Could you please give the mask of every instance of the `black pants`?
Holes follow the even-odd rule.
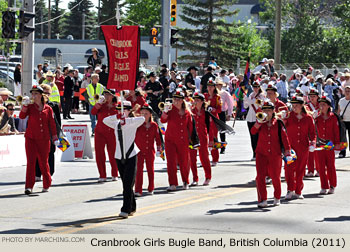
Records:
[[[258,136],[259,134],[252,135],[251,132],[251,128],[254,126],[255,122],[247,122],[250,136],[251,140],[251,145],[253,152],[253,157],[255,157],[255,151],[257,146],[258,140]]]
[[[350,121],[344,121],[348,134],[349,152],[350,150]],[[345,149],[341,151],[340,154],[346,155],[346,149]]]
[[[55,168],[55,160],[54,155],[56,148],[56,146],[55,145],[51,143],[50,148],[49,156],[48,161],[48,163],[50,168],[50,172],[51,176],[54,174]],[[41,177],[42,174],[39,166],[38,159],[36,162],[36,177]]]
[[[75,109],[79,110],[79,97],[74,97],[73,100],[73,106],[72,104],[73,109]]]
[[[220,113],[219,114],[219,119],[224,122],[226,123],[226,112],[224,111]],[[226,140],[226,134],[224,133],[220,133],[220,136],[221,142],[225,142]]]
[[[63,110],[63,118],[66,119],[67,117],[71,117],[70,114],[72,106],[72,98],[70,97],[65,97],[65,104]]]
[[[134,156],[134,157],[126,159],[124,164],[122,164],[121,160],[117,159],[116,158],[117,165],[123,185],[123,205],[121,209],[121,212],[130,213],[136,211],[136,202],[134,193],[133,188],[135,183],[136,171],[137,155]]]

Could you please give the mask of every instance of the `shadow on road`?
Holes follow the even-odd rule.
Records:
[[[99,223],[112,221],[119,220],[124,220],[124,218],[122,218],[116,215],[117,216],[111,216],[98,218],[86,219],[74,221],[64,222],[55,223],[51,223],[43,224],[44,226],[55,227],[73,227],[80,228],[84,227],[85,224],[94,224]]]
[[[0,188],[1,186],[16,185],[22,185],[26,183],[23,181],[21,182],[0,182]]]
[[[47,230],[35,229],[15,229],[13,230],[8,230],[0,232],[0,234],[36,234],[44,232],[48,231]]]
[[[4,195],[0,195],[0,199],[11,198],[15,198],[24,197],[22,198],[35,197],[40,195],[36,193],[33,193],[29,195],[25,195],[24,193],[19,193],[21,194],[14,194]]]
[[[233,187],[241,188],[245,188],[256,187],[256,185],[255,180],[251,180],[253,181],[250,181],[244,184],[238,184],[224,185],[220,185],[212,189],[227,188],[235,188]]]
[[[316,219],[316,222],[337,222],[350,221],[350,216],[340,216],[338,217],[331,217],[325,218],[322,220],[317,221]]]
[[[211,215],[223,213],[235,213],[252,212],[267,212],[272,211],[269,209],[267,209],[273,206],[269,206],[268,208],[248,207],[250,208],[230,208],[218,210],[209,210],[207,213],[207,215]],[[257,204],[257,202],[254,203]]]

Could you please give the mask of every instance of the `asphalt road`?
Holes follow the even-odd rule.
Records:
[[[36,183],[34,196],[24,196],[25,166],[0,169],[0,234],[26,234],[49,233],[73,234],[157,234],[166,232],[173,233],[213,234],[218,233],[299,234],[332,233],[337,234],[350,233],[350,203],[348,193],[350,189],[350,165],[349,158],[336,160],[338,186],[334,195],[319,196],[320,184],[319,178],[309,178],[304,180],[305,185],[303,192],[305,199],[288,201],[283,200],[287,190],[286,183],[282,184],[282,201],[280,206],[257,209],[257,195],[255,185],[255,162],[250,161],[251,156],[250,143],[246,122],[238,121],[235,126],[236,134],[228,136],[228,146],[225,154],[220,156],[220,163],[213,170],[213,178],[210,185],[193,187],[186,191],[181,189],[171,193],[166,192],[167,183],[166,163],[157,157],[155,163],[155,195],[137,198],[137,213],[128,219],[118,218],[122,202],[121,181],[97,184],[98,174],[95,160],[79,160],[72,162],[61,163],[56,160],[56,172],[53,177],[53,185],[48,193],[41,193],[42,182]],[[88,115],[74,115],[74,122],[84,123],[88,122]],[[273,196],[273,188],[269,185],[268,190],[269,203],[272,204]],[[204,171],[199,168],[200,184],[204,181]],[[147,176],[145,171],[144,178],[144,192],[147,188]],[[107,173],[110,177],[110,167],[107,161]]]

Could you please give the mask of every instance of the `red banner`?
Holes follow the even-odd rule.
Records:
[[[140,31],[138,26],[123,26],[119,29],[114,25],[102,25],[101,28],[103,32],[108,53],[109,73],[109,77],[107,85],[107,88],[112,89],[116,89],[117,91],[126,90],[134,90],[137,82],[137,76],[139,67],[140,51]]]

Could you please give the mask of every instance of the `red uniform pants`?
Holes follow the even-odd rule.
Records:
[[[116,145],[116,141],[114,132],[111,133],[107,132],[102,133],[97,131],[96,130],[94,139],[95,145],[95,149],[96,161],[100,177],[101,178],[105,178],[107,177],[106,172],[106,164],[105,147],[107,144],[107,149],[109,160],[111,167],[111,173],[112,177],[118,177],[118,170],[116,161],[114,155],[115,157]]]
[[[258,202],[262,201],[267,200],[267,193],[265,177],[269,175],[272,180],[272,182],[274,189],[274,198],[280,199],[281,195],[281,179],[280,181],[281,172],[282,160],[280,155],[272,155],[266,156],[260,153],[256,153],[256,169],[257,171],[256,182],[258,198]]]
[[[25,137],[25,144],[27,160],[26,180],[25,184],[25,188],[33,189],[35,182],[35,177],[36,163],[37,159],[43,178],[43,188],[48,189],[51,185],[51,181],[50,169],[48,163],[48,158],[50,150],[50,140],[36,140]]]
[[[335,155],[333,150],[322,150],[316,152],[316,159],[318,160],[319,168],[319,172],[321,184],[321,188],[324,189],[329,189],[330,187],[334,187],[334,189],[337,185],[337,181],[335,163]]]
[[[315,157],[315,152],[309,152],[308,163],[307,161],[308,172],[310,172],[314,173],[316,167],[316,171],[318,172],[319,168],[318,169],[319,164],[318,166],[318,161]]]
[[[154,167],[155,153],[150,152],[146,153],[140,151],[137,155],[137,168],[135,186],[135,192],[142,194],[143,176],[143,172],[144,162],[146,162],[146,167],[148,176],[148,180],[149,184],[148,187],[148,191],[151,192],[154,190]]]
[[[303,182],[303,178],[305,174],[306,166],[308,158],[308,150],[306,149],[299,149],[293,148],[296,153],[297,157],[297,158],[293,163],[289,165],[285,165],[285,177],[287,184],[287,190],[290,191],[295,191],[295,193],[300,195],[302,191],[304,185]]]
[[[205,175],[205,179],[211,179],[211,167],[209,158],[208,145],[208,141],[206,137],[202,137],[201,136],[200,141],[199,155],[202,166],[204,170]],[[197,150],[190,150],[190,157],[191,169],[193,176],[193,181],[198,182],[197,162]]]
[[[212,144],[209,145],[215,144],[214,143],[214,137],[218,142],[218,131],[216,126],[214,122],[211,122],[210,125],[209,136],[209,140]],[[219,160],[219,153],[218,149],[212,148],[211,152],[212,158],[212,162],[218,162]],[[209,146],[212,147],[214,146]]]
[[[165,151],[167,160],[167,164],[168,180],[170,185],[174,185],[176,186],[178,185],[177,174],[177,163],[179,164],[182,181],[188,184],[189,184],[189,165],[188,160],[189,152],[188,143],[187,143],[183,141],[174,141],[165,139]]]

